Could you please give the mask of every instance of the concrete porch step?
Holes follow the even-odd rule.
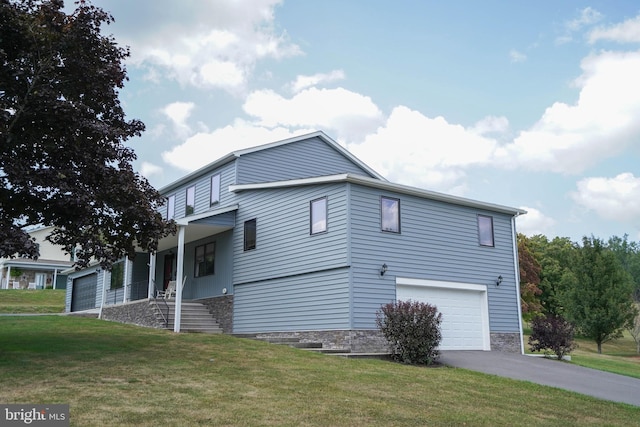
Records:
[[[181,315],[180,328],[181,332],[210,333],[223,333],[218,323],[206,306],[198,302],[188,301],[184,301],[181,305]],[[161,322],[167,321],[166,329],[173,330],[175,323],[175,300],[162,300],[158,301],[150,300],[152,306],[157,320]]]

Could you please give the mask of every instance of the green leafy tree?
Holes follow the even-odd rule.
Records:
[[[155,250],[159,239],[173,231],[173,224],[165,222],[158,212],[164,201],[160,194],[141,176],[132,169],[135,152],[124,144],[129,138],[140,135],[145,126],[138,120],[127,120],[117,97],[127,78],[123,60],[129,56],[129,50],[118,46],[112,37],[101,35],[100,26],[114,21],[109,14],[85,1],[80,1],[70,15],[63,12],[63,1],[0,0],[0,206],[0,257],[23,256],[37,258],[39,249],[24,230],[25,226],[39,224],[56,226],[48,240],[65,248],[70,253],[75,248],[79,266],[84,266],[93,258],[100,260],[105,269],[122,256],[134,257],[136,249]]]
[[[629,325],[628,330],[634,340],[636,344],[636,350],[639,355],[640,353],[640,303],[636,303],[636,309],[638,313],[635,318],[633,322]]]
[[[589,238],[584,237],[582,246],[578,251],[572,271],[568,271],[563,275],[562,282],[563,293],[562,298],[566,318],[576,326],[581,334],[595,341],[598,349],[598,353],[602,353],[602,344],[622,336],[622,331],[631,325],[636,315],[635,305],[632,296],[632,281],[630,276],[622,267],[613,252],[607,249],[604,243],[599,239],[593,237]]]
[[[540,265],[540,270],[539,275],[540,281],[537,287],[543,292],[539,295],[539,299],[545,313],[550,314],[559,315],[563,315],[563,308],[560,299],[562,280],[563,275],[571,269],[577,246],[568,237],[556,237],[550,241],[545,235],[537,235],[529,238],[527,244],[529,249],[536,260]]]
[[[638,302],[640,302],[640,245],[639,243],[628,240],[628,235],[626,234],[621,238],[613,235],[608,241],[607,247],[614,253],[621,264],[624,270],[628,272],[632,277],[634,290],[634,299]]]

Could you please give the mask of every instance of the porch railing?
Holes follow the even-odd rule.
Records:
[[[119,288],[113,289],[107,289],[106,295],[105,304],[109,305],[122,303],[124,299],[125,288],[126,290],[128,287],[129,295],[128,301],[134,301],[148,298],[148,281],[139,281],[137,282],[133,282],[127,286]]]

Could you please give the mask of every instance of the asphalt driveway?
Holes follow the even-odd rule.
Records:
[[[568,390],[602,399],[626,403],[640,407],[640,379],[633,378],[582,367],[559,361],[536,357],[493,351],[441,351],[440,363],[450,366],[521,380]]]

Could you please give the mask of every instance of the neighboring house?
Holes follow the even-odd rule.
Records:
[[[279,337],[290,336],[360,352],[381,350],[385,344],[375,325],[376,313],[384,303],[406,299],[432,302],[443,314],[441,349],[523,351],[519,293],[515,216],[526,213],[519,209],[466,199],[389,182],[320,131],[250,149],[236,151],[184,177],[160,190],[167,199],[164,214],[178,223],[178,233],[160,242],[158,252],[124,263],[125,290],[113,301],[124,302],[152,296],[156,291],[165,289],[170,281],[177,281],[176,314],[179,319],[182,298],[203,301],[228,320],[224,332]],[[113,284],[110,274],[95,267],[70,274],[67,289],[67,311],[91,309],[111,302],[104,299]],[[180,292],[181,277],[186,281]]]
[[[39,227],[28,230],[29,235],[34,238],[39,248],[40,255],[37,260],[25,258],[0,258],[0,289],[42,289],[47,288],[62,289],[66,287],[67,280],[66,275],[61,273],[69,268],[73,263],[69,255],[59,246],[54,245],[44,239],[52,232],[53,227]]]

